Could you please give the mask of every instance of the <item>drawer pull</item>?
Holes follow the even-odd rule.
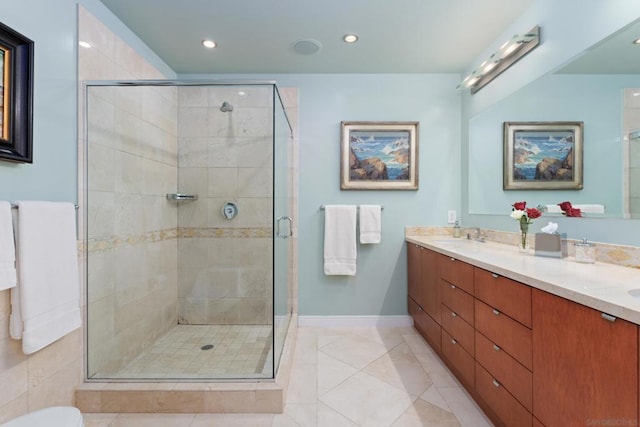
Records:
[[[611,322],[615,322],[617,318],[611,315],[605,313],[601,313],[601,317],[606,320]]]
[[[492,273],[492,277],[494,278],[498,278],[500,276],[498,274]]]
[[[500,351],[500,347],[495,344],[494,343],[493,348],[495,351]]]
[[[454,345],[458,344],[457,343],[457,341],[455,339],[451,339],[451,343]]]
[[[451,312],[451,316],[454,317],[458,316],[457,315],[455,312]]]
[[[496,387],[500,387],[501,384],[496,380],[494,378],[493,383],[493,385]]]
[[[455,261],[455,258],[451,257],[450,259],[451,261]]]
[[[455,285],[451,285],[451,289],[456,289],[456,286]]]
[[[492,313],[497,316],[501,313],[497,310],[495,309],[494,309],[493,308]]]

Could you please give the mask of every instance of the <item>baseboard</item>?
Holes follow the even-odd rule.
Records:
[[[408,315],[371,316],[362,316],[352,315],[336,316],[302,315],[298,315],[298,326],[302,327],[306,326],[323,327],[405,327],[413,325],[413,319]]]

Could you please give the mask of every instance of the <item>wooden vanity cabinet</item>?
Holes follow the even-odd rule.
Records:
[[[440,352],[441,345],[440,300],[438,261],[439,254],[415,244],[407,243],[408,279],[408,311],[414,320],[414,324],[433,348]]]
[[[409,250],[409,285],[409,311],[417,328],[495,424],[499,426],[540,427],[599,425],[637,425],[640,406],[640,328],[635,324],[609,316],[598,311],[427,249]]]
[[[420,262],[421,253],[424,249],[419,245],[411,243],[407,243],[407,263],[408,295],[417,305],[421,299],[420,292],[421,290],[421,260]]]
[[[533,346],[534,350],[533,365],[533,405],[535,417],[546,427],[581,425],[603,425],[608,422],[617,425],[638,425],[638,382],[639,378],[638,347],[638,325],[606,315],[598,311],[533,288]]]

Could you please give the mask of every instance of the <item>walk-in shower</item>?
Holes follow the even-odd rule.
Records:
[[[86,85],[85,113],[86,127],[86,189],[87,375],[87,379],[223,379],[274,378],[292,310],[290,271],[291,192],[289,158],[292,131],[276,85],[272,83],[219,83],[151,81],[91,82]]]

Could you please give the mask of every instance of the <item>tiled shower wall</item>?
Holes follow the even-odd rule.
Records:
[[[175,324],[177,309],[177,273],[176,206],[166,200],[165,195],[175,191],[177,184],[177,132],[176,87],[110,87],[94,86],[87,88],[88,118],[88,223],[88,317],[89,375],[117,372]]]
[[[181,324],[272,324],[272,232],[273,106],[273,86],[194,87],[178,88],[179,184],[179,193],[198,194],[198,201],[182,202],[178,215],[179,238],[178,249],[179,266],[178,319]],[[229,221],[222,214],[222,208],[227,201],[238,205],[238,215]],[[220,107],[225,100],[235,107],[232,112],[221,112]]]
[[[625,164],[624,170],[625,202],[625,212],[629,212],[631,218],[640,218],[640,139],[630,141],[628,137],[630,131],[635,131],[640,129],[640,96],[636,96],[640,92],[640,88],[628,88],[624,90],[624,149],[625,154],[624,158]]]

